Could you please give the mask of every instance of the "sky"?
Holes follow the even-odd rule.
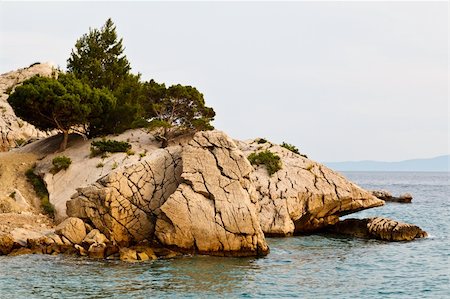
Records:
[[[449,153],[448,51],[448,2],[133,2],[0,2],[0,74],[27,66],[35,62],[52,62],[63,69],[77,39],[91,28],[99,28],[111,16],[125,47],[125,52],[134,73],[141,73],[144,80],[196,86],[204,95],[206,103],[216,110],[215,127],[238,139],[265,138],[276,143],[286,142],[296,145],[301,152],[318,161],[378,160],[391,161],[432,157]]]

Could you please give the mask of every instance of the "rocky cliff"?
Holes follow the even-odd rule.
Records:
[[[251,173],[251,180],[256,188],[259,205],[258,213],[263,231],[266,235],[285,236],[297,233],[302,233],[315,231],[337,222],[340,216],[366,209],[383,205],[384,201],[376,198],[369,192],[352,183],[336,172],[320,164],[280,146],[267,142],[262,144],[255,140],[246,142],[238,142],[238,146],[247,156],[254,152],[268,150],[278,155],[282,162],[282,168],[270,177],[264,166],[255,167],[255,171]]]
[[[32,125],[22,120],[15,115],[11,107],[7,101],[9,94],[13,91],[14,87],[20,84],[24,81],[36,75],[46,76],[50,76],[55,72],[55,68],[51,65],[47,63],[38,63],[29,67],[10,72],[0,75],[0,151],[6,151],[11,148],[16,147],[32,139],[46,137],[50,135],[48,132],[44,132],[37,129]]]
[[[92,185],[84,188],[79,188],[73,199],[67,202],[67,212],[69,216],[81,218],[91,223],[111,240],[124,245],[145,240],[156,240],[162,244],[185,252],[221,255],[263,255],[268,253],[268,248],[257,217],[256,195],[249,176],[252,171],[252,167],[230,138],[221,132],[198,132],[187,145],[155,150],[139,163],[112,172]]]
[[[70,190],[76,188],[77,192],[67,204],[67,215],[83,219],[97,228],[110,239],[120,244],[127,244],[144,240],[156,240],[163,245],[176,248],[181,251],[214,254],[239,255],[265,254],[268,250],[263,235],[287,235],[316,231],[337,222],[340,216],[368,208],[380,206],[383,202],[326,167],[277,145],[234,141],[220,131],[198,132],[191,140],[165,149],[147,147],[148,154],[138,162],[130,158],[132,162],[122,166],[93,182],[91,176],[85,187],[80,186],[81,178],[87,179],[87,172],[78,166],[82,163],[85,168],[92,163],[83,159],[77,160],[77,156],[84,157],[88,154],[80,154],[81,148],[72,147],[74,154],[67,150],[75,163],[68,170],[55,175],[46,174],[51,198],[53,189],[68,189],[67,184],[56,186],[56,176],[60,176],[59,181],[71,182]],[[264,167],[253,167],[246,158],[250,153],[266,149],[280,155],[283,168],[270,177]],[[69,198],[67,194],[57,200],[59,211]],[[126,138],[136,147],[142,136],[138,139]]]
[[[62,136],[54,136],[34,142],[13,151],[23,157],[30,155],[30,163],[38,160],[34,172],[42,177],[48,189],[50,202],[55,206],[57,227],[40,216],[26,218],[32,214],[17,218],[3,213],[4,219],[18,219],[27,224],[0,226],[0,254],[18,251],[47,253],[74,252],[100,258],[119,257],[124,260],[146,260],[162,256],[176,256],[168,247],[178,252],[234,256],[259,256],[268,254],[269,249],[264,236],[286,236],[325,230],[392,241],[409,240],[427,235],[418,227],[382,218],[339,222],[339,217],[365,209],[381,206],[384,202],[346,179],[338,173],[301,155],[269,142],[233,140],[221,131],[200,132],[173,140],[167,148],[161,149],[154,136],[145,130],[138,129],[105,138],[128,142],[133,146],[130,152],[91,156],[91,141],[76,135],[71,135],[68,148],[62,153],[56,153]],[[31,139],[49,136],[15,116],[7,101],[8,94],[20,83],[34,75],[51,76],[54,70],[49,64],[36,64],[27,68],[0,75],[0,151],[7,150]],[[282,168],[270,176],[264,166],[252,166],[247,158],[250,154],[268,150],[280,157]],[[52,169],[52,159],[61,155],[69,157],[72,162],[69,168],[55,173]],[[10,203],[19,204],[19,191],[9,186],[0,190]],[[14,159],[14,152],[7,152],[4,159]],[[10,168],[0,166],[0,173],[6,169]]]
[[[268,253],[268,247],[261,229],[257,212],[257,200],[254,188],[250,180],[252,168],[247,159],[230,138],[221,132],[198,132],[190,143],[184,147],[182,157],[182,176],[183,181],[174,192],[161,207],[161,212],[156,223],[156,236],[162,244],[173,246],[192,252],[226,255],[264,255]]]

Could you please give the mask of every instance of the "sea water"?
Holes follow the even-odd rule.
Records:
[[[209,298],[260,297],[271,298],[290,297],[313,298],[450,298],[450,177],[448,173],[414,173],[351,172],[343,174],[366,189],[386,189],[397,195],[409,191],[414,197],[412,204],[387,203],[384,207],[371,209],[347,216],[358,218],[373,216],[383,216],[418,225],[429,233],[429,238],[408,242],[391,243],[382,241],[315,235],[267,239],[272,252],[265,258],[228,258],[197,256],[141,263],[127,263],[116,261],[104,261],[68,256],[28,255],[13,257],[0,257],[0,298],[151,298],[172,297]]]

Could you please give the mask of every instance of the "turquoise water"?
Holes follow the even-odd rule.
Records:
[[[372,240],[364,240],[316,235],[287,238],[268,239],[272,252],[265,258],[223,258],[199,256],[157,261],[139,264],[131,264],[114,261],[99,261],[75,257],[36,255],[12,257],[0,257],[0,298],[97,298],[200,297],[204,298],[219,297],[244,297],[361,298],[450,298],[450,191],[450,178],[448,173],[355,173],[345,173],[348,178],[369,189],[387,189],[395,194],[410,192],[414,197],[412,204],[392,204],[347,216],[360,218],[376,215],[380,215],[419,225],[430,234],[429,238],[412,242],[390,243]]]

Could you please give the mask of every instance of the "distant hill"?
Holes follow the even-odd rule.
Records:
[[[325,162],[324,164],[332,169],[340,171],[425,171],[448,172],[450,169],[450,155],[445,155],[427,159],[418,159],[406,160],[397,162],[365,161],[332,162]]]

